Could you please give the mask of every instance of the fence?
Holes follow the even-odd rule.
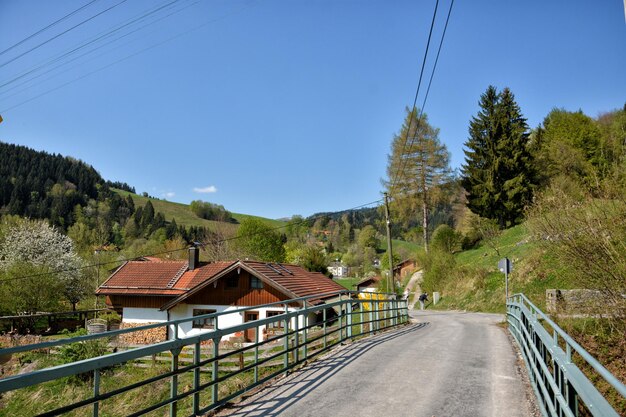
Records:
[[[343,291],[335,293],[317,295],[219,313],[214,313],[166,322],[96,334],[45,342],[27,346],[17,346],[0,350],[0,357],[35,352],[53,352],[68,346],[82,345],[107,340],[107,354],[0,379],[0,393],[27,389],[69,378],[80,378],[90,384],[90,393],[84,398],[36,410],[37,415],[56,415],[72,412],[82,415],[88,413],[94,416],[119,414],[119,408],[112,412],[115,401],[129,401],[128,393],[142,389],[155,399],[149,406],[140,401],[135,404],[124,404],[123,414],[137,416],[169,409],[170,416],[203,414],[288,371],[347,339],[353,339],[408,322],[407,302],[388,295]],[[170,328],[171,339],[144,346],[119,346],[115,341],[119,336],[134,332],[155,329],[160,327]],[[246,311],[281,305],[285,310],[282,314],[221,329],[218,324],[221,316],[238,312],[244,315]],[[120,380],[111,370],[123,366],[133,366],[139,369],[151,368],[152,372],[136,381],[118,387]],[[183,338],[178,337],[178,325],[191,321],[211,323],[213,330]],[[229,337],[253,330],[253,343],[225,342]],[[307,300],[321,298],[333,300],[320,305],[308,305]],[[169,367],[164,369],[154,364],[166,357],[169,361]],[[260,330],[271,328],[277,331],[260,338]],[[297,310],[290,309],[295,303],[304,306]],[[163,381],[170,382],[163,393]]]
[[[538,399],[539,405],[544,416],[573,417],[590,415],[606,417],[619,416],[595,386],[572,360],[572,355],[577,354],[583,366],[592,369],[612,387],[620,395],[626,399],[626,386],[622,383],[522,294],[517,294],[507,299],[507,317],[509,329],[519,344],[528,370],[532,386]],[[552,328],[552,334],[543,326],[542,322]]]

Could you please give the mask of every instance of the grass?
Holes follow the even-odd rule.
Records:
[[[213,221],[199,218],[189,209],[189,205],[163,200],[149,198],[122,190],[116,189],[112,189],[122,197],[130,195],[134,202],[136,207],[144,207],[148,200],[152,203],[156,212],[161,212],[165,217],[166,221],[170,221],[175,218],[177,224],[188,226],[202,226],[213,230],[219,226],[226,227],[228,231],[234,231],[238,226],[237,224]],[[286,223],[282,221],[244,214],[232,213],[232,217],[239,223],[246,218],[257,218],[262,220],[271,227],[280,227],[285,225]]]
[[[498,260],[507,257],[513,261],[513,270],[509,276],[509,294],[523,292],[540,308],[545,309],[545,290],[555,288],[572,288],[572,284],[565,279],[559,269],[539,243],[531,239],[528,231],[523,224],[506,230],[489,244],[483,243],[480,247],[455,254],[449,262],[445,275],[438,280],[439,284],[429,290],[440,291],[442,298],[436,308],[504,313],[505,309],[505,275],[498,270]]]
[[[356,285],[361,279],[362,278],[347,277],[345,278],[336,278],[333,280],[347,289],[350,290],[354,290],[356,289]]]
[[[392,249],[394,252],[394,258],[396,257],[397,251],[405,252],[413,255],[417,253],[418,249],[422,247],[419,244],[396,239],[392,239]],[[387,252],[387,239],[381,239],[378,249],[383,252]]]
[[[0,415],[36,415],[89,398],[93,395],[93,380],[90,373],[59,379],[4,393],[0,398]],[[105,393],[162,375],[170,369],[169,352],[161,352],[155,361],[149,357],[131,361],[109,368],[101,370],[100,393]],[[133,389],[100,402],[99,406],[100,416],[114,416],[127,415],[158,403],[168,398],[171,380],[169,377],[154,381],[147,385]],[[239,372],[239,356],[235,355],[219,361],[218,377],[225,380],[221,381],[218,386],[220,400],[236,393],[241,393],[254,382],[254,370]],[[28,367],[27,371],[46,368],[63,363],[63,352],[54,350],[42,350],[17,354],[10,359],[11,363],[3,368],[10,376]],[[281,373],[283,368],[283,357],[282,355],[259,365],[258,372],[260,379]],[[190,370],[178,375],[177,393],[182,394],[190,391],[194,385],[194,372]],[[324,345],[325,341],[312,339],[321,335],[321,329],[309,331],[309,355],[316,354]],[[188,397],[178,402],[178,415],[190,415],[192,411],[192,396]],[[269,345],[265,347],[261,358],[268,358],[273,353],[284,352],[283,341],[277,341],[275,346]],[[212,379],[212,364],[200,368],[200,384],[209,383]],[[337,329],[336,325],[328,327],[328,339],[326,345],[330,346],[339,343],[339,334],[332,329]],[[78,416],[91,415],[93,406],[89,405],[63,415]],[[201,406],[207,406],[212,403],[211,388],[200,392]],[[254,354],[251,347],[243,355],[243,366],[253,365]],[[148,414],[151,415],[169,415],[167,406]],[[291,351],[288,359],[291,364],[295,363],[296,355]],[[189,359],[190,349],[186,348],[181,357]],[[358,325],[360,314],[355,314],[353,324]],[[208,359],[211,355],[204,351],[202,359]],[[181,361],[180,366],[187,366],[190,361]]]

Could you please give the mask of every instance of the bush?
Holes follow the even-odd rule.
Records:
[[[453,253],[456,249],[457,250],[461,241],[461,235],[452,228],[446,224],[442,224],[437,227],[433,233],[432,237],[431,244],[432,249],[441,251],[449,253]]]
[[[449,253],[441,251],[432,251],[428,253],[422,252],[418,254],[418,262],[423,268],[423,275],[422,290],[427,292],[440,291],[451,278],[455,268],[456,262],[454,256]]]
[[[613,324],[623,332],[626,327],[626,321],[622,319],[626,314],[626,275],[626,209],[625,190],[608,189],[601,199],[596,195],[589,194],[582,198],[577,190],[573,193],[570,187],[555,182],[538,199],[528,214],[528,225],[534,236],[559,264],[562,275],[569,277],[571,282],[580,288],[599,290],[604,298],[598,308],[613,318]]]
[[[71,363],[83,360],[105,355],[108,349],[108,340],[105,338],[78,342],[62,346],[59,348],[60,362],[63,364]],[[76,375],[71,379],[75,378],[74,382],[85,381],[90,381],[93,377],[93,372],[87,372],[85,373]],[[72,337],[86,335],[87,331],[84,329],[80,329],[73,333],[65,332]]]
[[[230,212],[226,210],[223,206],[199,200],[195,200],[190,203],[190,209],[197,217],[208,220],[220,221],[224,222],[231,221],[232,216]]]

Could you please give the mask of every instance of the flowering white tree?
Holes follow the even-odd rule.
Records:
[[[87,283],[83,275],[84,261],[75,253],[72,240],[43,221],[32,221],[12,218],[2,225],[3,232],[0,238],[0,271],[3,294],[3,310],[12,310],[16,312],[31,312],[41,310],[51,310],[58,307],[63,296],[74,307],[88,293]]]

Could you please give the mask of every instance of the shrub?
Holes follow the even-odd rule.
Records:
[[[626,246],[626,202],[623,188],[616,196],[616,190],[607,190],[602,199],[588,194],[582,198],[578,192],[572,193],[570,188],[564,187],[559,183],[553,183],[538,199],[529,213],[529,228],[536,238],[560,265],[562,274],[569,276],[571,281],[581,288],[598,290],[602,293],[603,299],[598,308],[614,318],[614,324],[623,331],[626,327],[626,321],[620,318],[626,315]]]
[[[433,233],[431,243],[431,247],[435,250],[439,250],[444,252],[451,253],[458,249],[461,238],[460,234],[458,233],[452,228],[446,224],[442,224],[437,227]]]
[[[190,203],[190,209],[197,217],[208,220],[222,221],[224,222],[231,221],[231,213],[225,209],[222,205],[219,205],[199,200],[195,200]]]
[[[451,277],[455,268],[455,259],[452,254],[441,251],[432,251],[428,253],[422,252],[418,254],[418,262],[423,268],[423,275],[422,290],[429,292],[440,291]]]

